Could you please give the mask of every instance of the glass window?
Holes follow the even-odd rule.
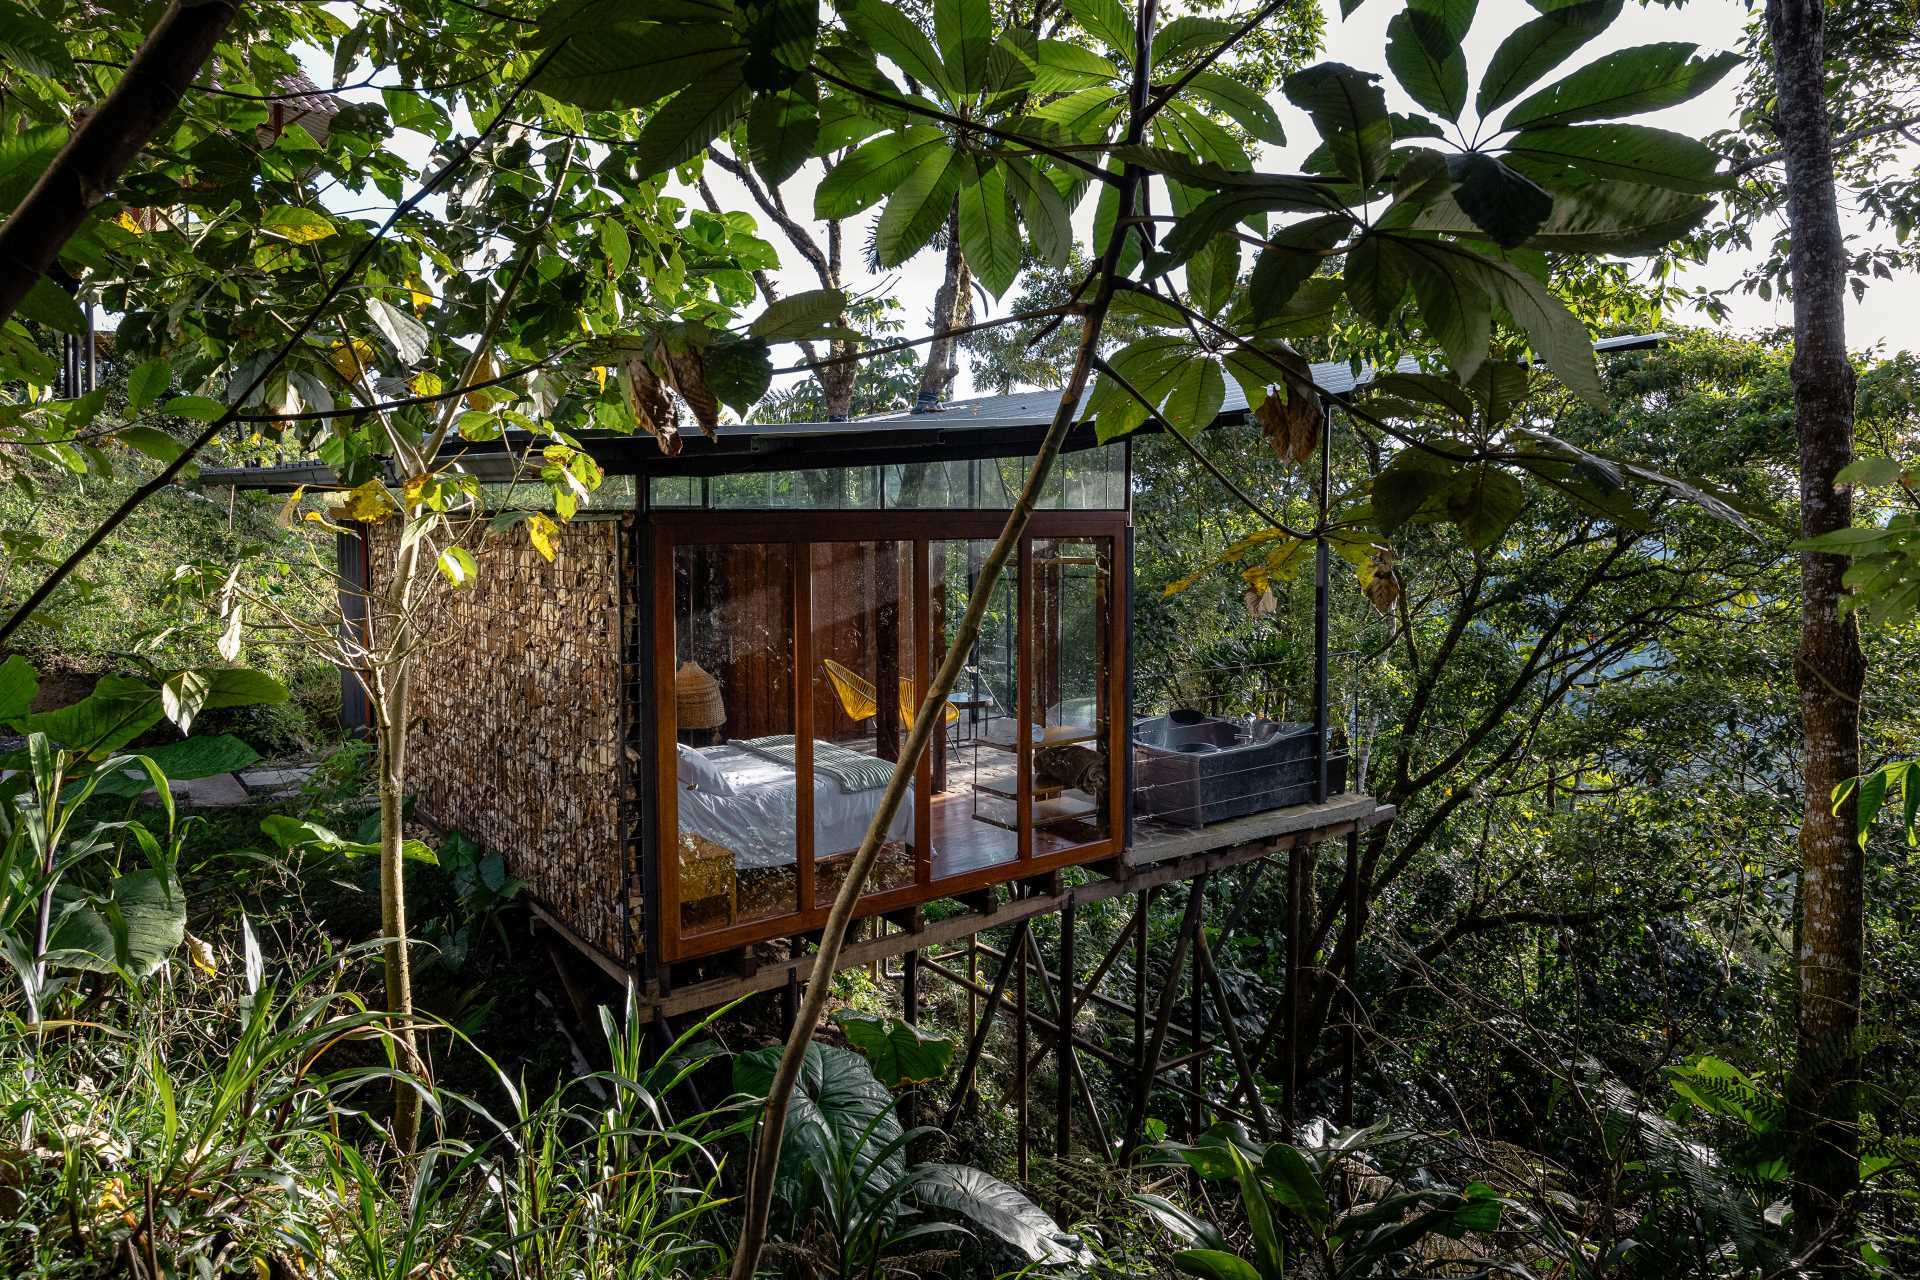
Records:
[[[951,696],[955,721],[933,744],[931,803],[931,860],[935,881],[1015,861],[1019,853],[1019,764],[1016,713],[1018,690],[1018,564],[1010,561],[997,579],[979,632]],[[934,660],[937,665],[950,649],[992,541],[978,539],[935,541],[929,546]]]
[[[701,503],[700,478],[688,476],[656,476],[649,480],[649,501],[654,508],[698,507]]]
[[[675,665],[677,852],[680,928],[685,934],[793,913],[798,905],[797,783],[793,714],[793,546],[776,544],[683,545],[675,551],[676,660]]]
[[[759,509],[870,509],[876,505],[875,468],[864,466],[732,474],[714,477],[710,483],[710,506],[714,508]]]
[[[909,542],[816,542],[809,546],[814,794],[814,881],[817,904],[829,905],[843,883],[846,868],[865,836],[910,728],[918,702],[913,605],[913,544]],[[892,820],[887,839],[870,873],[866,892],[878,892],[914,883],[917,874],[913,840],[915,797],[910,789]]]

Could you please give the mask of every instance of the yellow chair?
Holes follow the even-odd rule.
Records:
[[[822,664],[847,716],[858,723],[873,718],[878,712],[877,691],[872,683],[833,659],[823,659]],[[899,682],[900,714],[903,728],[911,732],[914,712],[918,705],[917,692],[912,681],[902,677]],[[950,703],[945,708],[944,722],[950,727],[959,721],[959,709]]]

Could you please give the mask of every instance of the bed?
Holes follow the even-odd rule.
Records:
[[[683,927],[710,926],[793,910],[793,879],[788,871],[797,861],[797,776],[792,762],[793,738],[780,736],[703,748],[696,753],[725,779],[727,792],[682,784],[677,788]],[[859,846],[878,807],[892,763],[816,740],[813,794],[816,897],[829,898],[844,875],[845,857]],[[911,783],[887,831],[887,845],[867,884],[870,890],[911,882],[914,868],[908,849],[914,822],[914,794]]]

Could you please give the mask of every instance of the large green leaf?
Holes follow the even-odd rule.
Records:
[[[1602,57],[1521,101],[1505,116],[1505,129],[1531,128],[1613,118],[1666,108],[1687,101],[1713,86],[1741,61],[1737,54],[1726,52],[1695,58],[1696,45],[1684,42],[1664,42],[1621,50]]]
[[[1288,76],[1283,85],[1286,96],[1311,116],[1339,173],[1363,188],[1369,188],[1382,179],[1387,171],[1392,142],[1392,130],[1379,77],[1339,63],[1323,62]]]
[[[1443,314],[1451,304],[1441,294],[1457,294],[1463,299],[1474,293],[1496,297],[1526,333],[1533,349],[1569,389],[1596,404],[1605,404],[1589,335],[1576,316],[1535,277],[1510,263],[1490,258],[1464,245],[1450,241],[1402,239],[1401,244],[1421,266],[1415,273],[1416,296],[1420,294],[1423,275]],[[1454,368],[1463,380],[1471,378],[1486,355],[1484,340],[1465,366],[1455,358]],[[1451,357],[1468,355],[1462,329],[1453,329],[1454,343],[1443,342]],[[1422,297],[1422,312],[1427,315],[1426,299]]]
[[[891,60],[911,79],[934,90],[951,102],[956,102],[965,95],[925,34],[904,13],[881,0],[862,0],[845,8],[841,13],[850,33],[877,53]],[[982,52],[982,72],[986,60]]]
[[[15,653],[0,664],[0,722],[12,722],[27,714],[38,691],[38,673],[29,660]]]
[[[1112,83],[1119,75],[1118,68],[1112,61],[1076,42],[1056,39],[1045,39],[1035,42],[1032,89],[1040,94],[1075,91]]]
[[[980,1170],[957,1164],[932,1163],[915,1170],[914,1194],[922,1203],[961,1215],[1019,1251],[1030,1264],[1049,1265],[1090,1264],[1093,1260],[1078,1238],[1060,1229],[1054,1220],[1016,1188]]]
[[[634,144],[633,159],[636,176],[650,177],[684,163],[703,153],[711,142],[745,113],[752,96],[744,81],[744,56],[738,56],[714,69],[709,76],[685,88],[651,116]]]
[[[1284,145],[1286,140],[1283,126],[1278,115],[1263,96],[1239,80],[1220,72],[1206,71],[1194,76],[1189,83],[1188,91],[1223,113],[1258,140],[1275,145]]]
[[[1262,1159],[1262,1173],[1280,1204],[1305,1219],[1316,1231],[1324,1230],[1330,1220],[1330,1209],[1324,1189],[1312,1165],[1298,1149],[1285,1143],[1274,1143],[1267,1148]]]
[[[39,77],[54,78],[63,76],[73,71],[73,64],[59,31],[44,19],[13,0],[0,0],[0,56],[11,70]]]
[[[1458,472],[1449,485],[1445,497],[1448,517],[1457,525],[1466,544],[1476,551],[1487,550],[1499,541],[1525,504],[1525,492],[1518,479],[1509,472],[1490,463],[1481,463]]]
[[[1157,274],[1183,264],[1218,236],[1232,231],[1240,224],[1272,211],[1318,210],[1324,206],[1317,200],[1305,201],[1293,190],[1234,187],[1209,196],[1180,218],[1161,243],[1153,261],[1152,270]]]
[[[848,305],[844,290],[819,289],[799,292],[773,301],[748,327],[752,335],[770,342],[791,340],[811,335],[822,327],[835,322]]]
[[[991,297],[998,298],[1010,287],[1019,272],[1021,261],[1021,241],[1003,167],[985,162],[976,181],[961,186],[957,194],[959,238],[965,258],[974,275]]]
[[[944,146],[930,150],[888,199],[874,232],[875,257],[881,267],[889,268],[901,265],[926,245],[946,222],[959,187],[963,159]]]
[[[933,15],[935,34],[944,68],[959,91],[970,96],[986,88],[989,52],[993,45],[995,25],[989,0],[933,0]]]
[[[1209,427],[1217,416],[1224,401],[1225,387],[1220,365],[1216,359],[1198,357],[1183,362],[1160,410],[1161,416],[1178,430],[1191,434]]]
[[[1462,41],[1473,17],[1474,0],[1415,0],[1388,23],[1385,54],[1387,63],[1401,85],[1418,104],[1448,120],[1457,120],[1466,102],[1468,76]]]
[[[877,1080],[868,1060],[850,1050],[814,1043],[808,1045],[787,1117],[782,1156],[783,1170],[801,1167],[813,1157],[830,1151],[853,1152],[867,1133],[862,1163],[867,1184],[888,1185],[905,1173],[905,1153],[896,1146],[876,1168],[871,1156],[884,1150],[902,1134],[890,1091]],[[756,1097],[764,1097],[770,1087],[783,1046],[775,1044],[734,1057],[734,1089]]]
[[[1569,167],[1595,176],[1693,194],[1708,194],[1725,188],[1728,179],[1716,172],[1720,157],[1704,144],[1692,137],[1648,126],[1626,123],[1604,123],[1526,129],[1508,141],[1506,154],[1541,165]]]
[[[0,138],[0,211],[10,212],[28,192],[64,144],[68,135],[66,129],[48,125]]]
[[[1497,48],[1484,71],[1476,98],[1476,110],[1484,116],[1510,101],[1556,67],[1612,23],[1622,10],[1622,0],[1588,0],[1584,3],[1570,4],[1527,22],[1510,33]]]
[[[1110,49],[1130,62],[1134,51],[1136,28],[1128,9],[1117,0],[1065,0],[1065,7],[1080,27],[1108,45]]]
[[[790,90],[756,96],[749,111],[747,137],[749,158],[768,184],[776,186],[788,179],[812,156],[820,129],[820,119],[815,102],[805,93]]]
[[[193,737],[140,750],[139,754],[145,757],[169,779],[182,781],[214,776],[250,767],[260,760],[260,754],[247,743],[231,735],[222,734]],[[136,769],[103,779],[95,791],[97,795],[126,797],[141,794],[152,785],[147,773]]]
[[[104,899],[87,895],[63,919],[49,940],[49,962],[63,968],[106,973],[121,969],[141,978],[153,973],[179,947],[185,936],[186,908],[184,893],[178,881],[152,870],[138,870],[116,878]]]
[[[691,85],[723,73],[725,68],[743,63],[745,51],[730,26],[718,24],[622,27],[594,31],[591,36],[569,40],[539,77],[537,88],[546,95],[593,110],[639,107],[654,103]]]
[[[25,733],[44,733],[53,743],[101,758],[125,745],[158,723],[164,714],[158,689],[142,681],[119,675],[102,676],[90,695],[64,708],[26,716],[13,723]]]
[[[906,1084],[930,1083],[942,1077],[952,1061],[955,1046],[950,1038],[929,1034],[900,1019],[872,1015],[849,1009],[837,1012],[833,1019],[841,1028],[849,1043],[867,1059],[877,1079],[890,1088]]]
[[[1135,340],[1109,357],[1107,363],[1155,409],[1166,396],[1197,350],[1187,336],[1155,335]],[[1097,436],[1102,443],[1131,432],[1146,422],[1152,411],[1114,379],[1102,373],[1085,409],[1095,419]]]
[[[743,34],[749,50],[743,73],[749,87],[760,93],[796,88],[801,72],[806,70],[819,36],[820,7],[815,0],[757,0],[752,4],[738,6]]]
[[[1447,459],[1423,449],[1410,447],[1401,450],[1373,480],[1371,486],[1372,506],[1381,531],[1390,536],[1407,524],[1431,522],[1443,510],[1438,501],[1456,472],[1456,467]]]
[[[1207,1249],[1190,1249],[1177,1252],[1173,1257],[1174,1266],[1184,1273],[1206,1280],[1263,1280],[1261,1274],[1252,1264],[1225,1250]]]
[[[1377,325],[1387,325],[1404,297],[1410,282],[1407,256],[1395,242],[1383,236],[1370,234],[1363,237],[1346,255],[1344,263],[1344,281],[1347,298],[1357,313]]]
[[[1426,333],[1446,353],[1450,365],[1461,378],[1470,378],[1486,357],[1492,330],[1492,296],[1479,271],[1456,268],[1451,255],[1437,242],[1398,241]]]
[[[1551,251],[1635,256],[1655,253],[1700,224],[1713,209],[1712,201],[1680,192],[1613,182],[1603,182],[1555,193],[1552,214],[1524,241],[1526,247]],[[1491,239],[1449,196],[1431,203],[1412,223],[1414,229],[1443,231],[1462,236]]]
[[[814,216],[824,220],[837,220],[854,216],[887,198],[933,151],[949,152],[951,143],[939,129],[921,124],[876,137],[856,148],[828,173],[815,191]]]
[[[1002,162],[1008,190],[1016,202],[1035,254],[1043,262],[1056,267],[1064,267],[1069,260],[1073,243],[1071,213],[1056,187],[1024,157],[1010,157]]]
[[[1304,283],[1327,259],[1324,254],[1338,244],[1351,227],[1350,220],[1338,214],[1292,222],[1273,234],[1258,256],[1248,284],[1248,295],[1252,313],[1258,321],[1279,315]]]
[[[1491,240],[1505,248],[1514,248],[1526,242],[1554,211],[1554,197],[1531,180],[1484,153],[1467,152],[1447,157],[1453,184],[1452,199]]]

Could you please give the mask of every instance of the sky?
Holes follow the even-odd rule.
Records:
[[[1680,7],[1630,4],[1619,20],[1546,81],[1616,49],[1662,41],[1689,41],[1706,51],[1739,50],[1749,11],[1741,0],[1690,0]],[[1336,0],[1323,0],[1326,22],[1324,58],[1383,74],[1390,110],[1418,110],[1386,72],[1384,55],[1386,24],[1405,6],[1397,0],[1369,0],[1342,21]],[[1862,303],[1847,297],[1848,344],[1857,349],[1880,345],[1890,350],[1920,346],[1920,324],[1912,316],[1913,279],[1898,279],[1871,287]],[[925,252],[902,268],[879,276],[858,275],[847,283],[857,291],[890,292],[905,304],[908,330],[915,335],[927,332],[927,315],[942,267],[941,254]],[[1741,71],[1738,67],[1721,84],[1691,102],[1633,120],[1702,138],[1732,124]],[[1538,14],[1522,0],[1482,0],[1465,46],[1473,84],[1505,33]],[[1296,168],[1313,144],[1315,135],[1306,117],[1277,93],[1270,96],[1286,127],[1290,146],[1266,149],[1260,167],[1274,169]],[[1739,331],[1791,324],[1791,303],[1741,292],[1731,295],[1728,326]],[[1683,286],[1723,288],[1738,278],[1742,264],[1734,254],[1722,254],[1705,266],[1692,269],[1680,280]],[[757,211],[746,191],[724,173],[709,170],[709,178],[723,206]],[[810,166],[785,187],[790,210],[809,210],[818,166]],[[776,273],[777,286],[788,292],[819,286],[803,263]],[[1088,198],[1076,218],[1076,228],[1085,244],[1093,201]],[[769,226],[763,232],[790,261],[797,261],[776,228]],[[1850,234],[1867,235],[1865,220],[1842,215]],[[1706,323],[1702,315],[1684,312],[1670,317],[1673,323]],[[970,392],[964,358],[957,397]],[[1002,313],[1002,307],[989,306],[980,318]]]

